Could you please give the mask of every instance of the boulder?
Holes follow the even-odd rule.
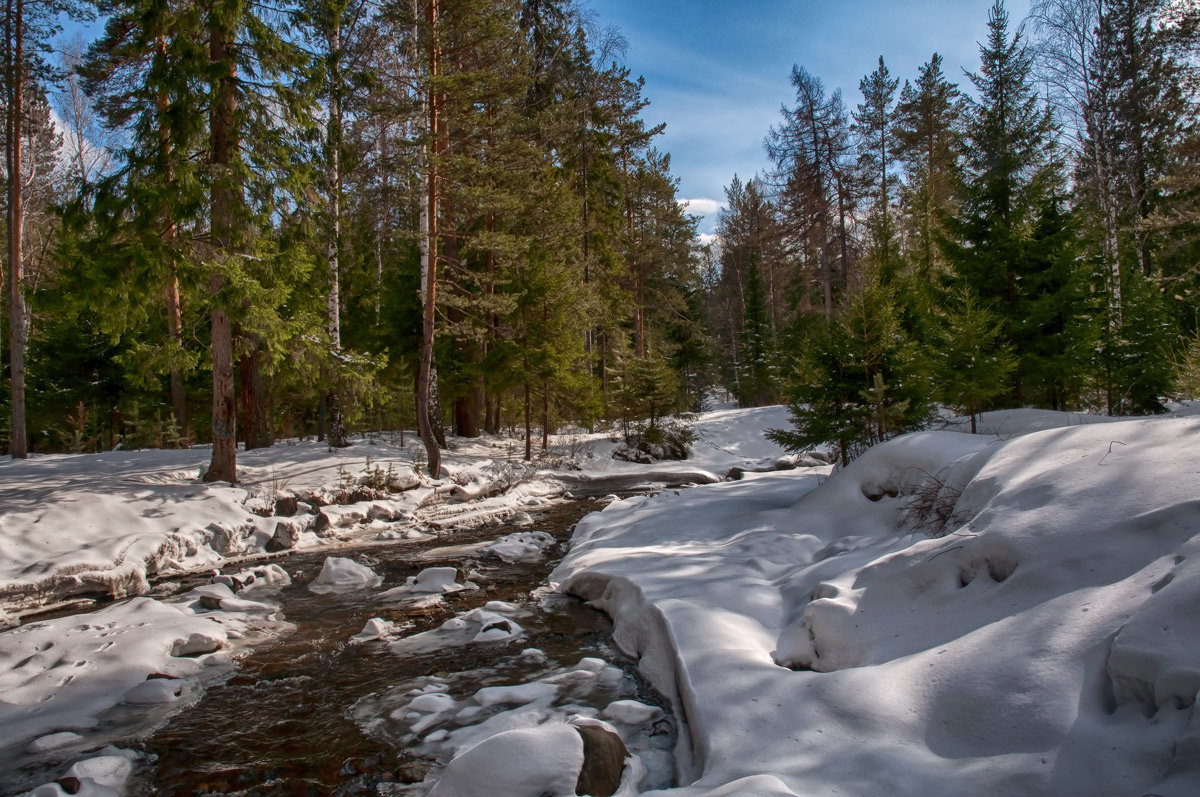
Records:
[[[622,740],[616,733],[598,726],[575,727],[583,741],[584,758],[575,790],[576,795],[591,795],[595,797],[611,797],[619,788],[626,760],[629,753]]]
[[[275,531],[271,539],[266,543],[266,552],[276,552],[294,549],[298,541],[300,534],[307,530],[308,524],[307,515],[300,518],[291,518],[279,521],[276,525]]]
[[[299,510],[299,499],[293,494],[286,493],[278,495],[275,499],[273,513],[275,516],[286,517],[291,517],[297,514]]]

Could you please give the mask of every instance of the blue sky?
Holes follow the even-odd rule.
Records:
[[[680,181],[680,198],[695,200],[691,212],[709,210],[701,224],[700,233],[712,233],[716,218],[714,204],[724,200],[724,189],[736,172],[743,180],[769,168],[762,142],[770,126],[780,121],[780,106],[795,100],[789,78],[794,63],[822,79],[828,91],[840,88],[849,109],[862,101],[857,87],[862,77],[875,69],[881,54],[894,78],[915,80],[917,70],[935,51],[942,54],[946,76],[962,84],[968,83],[962,69],[978,70],[978,43],[984,39],[991,0],[589,0],[600,26],[615,25],[629,43],[623,63],[646,79],[644,93],[651,103],[644,113],[648,123],[667,122],[666,132],[655,141],[658,149],[672,153],[672,172]],[[1030,0],[1005,0],[1013,28],[1026,16]]]

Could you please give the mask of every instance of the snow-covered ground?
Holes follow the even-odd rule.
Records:
[[[555,573],[561,589],[587,598],[616,618],[616,637],[687,717],[689,736],[680,740],[680,795],[935,794],[1200,794],[1200,719],[1194,718],[1200,668],[1200,419],[1180,417],[1085,425],[1073,414],[1049,429],[1049,414],[1016,412],[982,419],[1005,430],[1006,439],[942,431],[915,434],[881,445],[831,477],[796,471],[616,503],[579,524],[571,551]]]
[[[843,471],[820,466],[775,472],[784,452],[762,438],[762,429],[786,425],[784,408],[709,411],[697,419],[694,456],[685,462],[638,465],[611,460],[612,441],[603,436],[562,436],[543,468],[522,465],[506,440],[455,441],[446,459],[447,478],[435,482],[414,473],[413,449],[380,439],[337,452],[305,442],[240,455],[238,487],[206,485],[197,480],[207,450],[42,457],[0,464],[0,606],[9,616],[99,589],[137,597],[92,613],[33,622],[0,634],[0,749],[20,747],[38,755],[79,748],[74,775],[97,795],[128,777],[130,754],[112,747],[88,753],[80,741],[112,705],[187,704],[210,676],[233,665],[240,647],[287,627],[271,598],[280,574],[252,557],[279,547],[327,547],[335,556],[342,539],[401,541],[433,523],[448,527],[518,514],[565,492],[602,492],[647,482],[705,485],[619,501],[584,519],[554,580],[613,615],[617,640],[674,706],[680,725],[675,757],[679,795],[926,793],[1194,794],[1200,791],[1200,720],[1192,722],[1200,675],[1200,463],[1200,419],[1180,416],[1099,424],[1094,416],[1016,411],[982,417],[978,437],[950,430],[914,434],[875,448]],[[549,714],[535,733],[510,728],[487,747],[477,730],[452,731],[434,741],[464,754],[439,790],[508,783],[533,795],[566,791],[575,781],[560,771],[579,761],[579,736]],[[213,567],[243,557],[255,583],[235,596],[217,583],[169,600],[143,596],[154,576]],[[334,560],[319,588],[384,589],[368,574]],[[534,557],[541,542],[533,529],[495,542],[497,557]],[[400,646],[434,643],[379,624],[359,636]],[[434,683],[427,698],[404,697],[415,718],[450,706]],[[423,601],[454,584],[433,574],[404,588]],[[546,765],[545,779],[514,769],[530,744]],[[404,491],[367,498],[351,489],[390,477]],[[516,690],[533,705],[551,693],[554,675]],[[483,615],[461,633],[520,633]],[[335,499],[350,502],[292,515],[288,494],[313,504]],[[638,793],[637,772],[630,771],[620,794]],[[618,710],[609,727],[636,719]],[[36,794],[64,793],[50,784]]]
[[[554,457],[529,466],[519,461],[520,445],[508,439],[455,440],[445,458],[445,478],[434,481],[418,473],[418,443],[379,438],[335,452],[316,442],[299,442],[239,455],[239,486],[204,484],[198,479],[210,456],[207,449],[40,456],[0,463],[0,628],[10,628],[0,635],[0,750],[66,760],[97,748],[103,717],[116,708],[184,706],[231,666],[245,646],[288,628],[271,599],[283,570],[253,561],[265,552],[287,548],[327,548],[332,555],[312,588],[323,592],[376,588],[378,580],[336,552],[346,542],[400,543],[434,527],[452,529],[503,517],[520,523],[523,510],[544,504],[569,490],[604,492],[640,484],[720,481],[731,468],[770,468],[786,457],[757,433],[762,427],[785,422],[780,407],[748,412],[715,412],[698,421],[696,455],[686,462],[644,466],[611,459],[616,443],[605,435],[565,435],[555,439]],[[172,599],[149,597],[151,579],[214,569],[233,560],[245,560],[247,589],[240,584],[212,584]],[[129,752],[108,748],[70,774],[102,789],[119,784],[131,771]],[[127,600],[93,612],[16,624],[23,614],[104,593]],[[496,539],[489,553],[508,560],[536,558],[547,541],[533,529]],[[390,481],[398,492],[369,494],[365,487]],[[60,794],[59,786],[46,786],[45,794]]]

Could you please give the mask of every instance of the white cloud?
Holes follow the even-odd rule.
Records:
[[[703,233],[699,233],[696,237],[697,242],[702,246],[706,246],[718,240],[718,236],[714,234]]]
[[[717,200],[706,198],[697,198],[693,199],[679,199],[678,202],[688,213],[705,216],[715,214],[724,207],[723,203]]]

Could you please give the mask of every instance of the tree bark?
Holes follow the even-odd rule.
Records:
[[[532,457],[532,438],[531,415],[531,392],[527,382],[523,385],[524,409],[525,448],[524,461],[531,461]]]
[[[429,38],[428,50],[430,87],[427,104],[429,138],[426,195],[421,214],[422,230],[423,326],[421,358],[418,371],[416,408],[418,432],[425,446],[430,476],[440,479],[441,461],[440,449],[435,438],[430,415],[431,379],[433,368],[433,349],[436,314],[436,300],[438,245],[438,157],[440,153],[439,108],[437,84],[439,60],[437,33],[439,0],[429,0],[424,8]]]
[[[181,352],[183,344],[181,309],[179,294],[179,284],[177,271],[173,263],[169,271],[166,290],[167,304],[168,335],[172,346]],[[173,365],[169,371],[170,387],[174,423],[180,438],[188,438],[186,397],[182,372],[178,367]]]
[[[6,130],[8,182],[8,267],[10,352],[11,424],[9,452],[12,458],[26,458],[28,453],[25,405],[25,358],[28,336],[28,312],[25,304],[22,239],[24,219],[23,199],[22,126],[24,67],[24,0],[8,0],[6,19],[8,47],[7,89],[8,109]]]
[[[267,395],[262,377],[260,347],[256,337],[251,336],[251,352],[239,358],[239,380],[245,450],[271,447],[274,441],[273,432],[266,408],[266,399]]]
[[[177,265],[173,259],[169,266],[165,290],[169,344],[176,349],[176,356],[183,349],[182,322]],[[171,130],[166,121],[169,101],[165,91],[160,90],[156,97],[156,102],[160,155],[164,164],[164,182],[169,186],[174,184],[174,171],[171,157],[172,153]],[[184,438],[188,437],[186,400],[182,370],[173,363],[168,371],[174,423],[179,437]],[[177,225],[168,207],[164,206],[161,213],[162,235],[170,249],[177,234]],[[165,67],[167,45],[165,36],[159,35],[156,40],[155,58],[160,66]],[[82,171],[82,146],[80,152],[80,167]]]
[[[234,389],[232,324],[220,293],[224,285],[221,261],[231,253],[234,246],[236,187],[231,161],[237,146],[235,125],[236,104],[236,62],[230,54],[234,34],[219,23],[220,14],[213,14],[210,30],[210,63],[220,66],[224,71],[214,88],[210,126],[210,159],[213,176],[211,195],[211,237],[214,250],[209,285],[212,302],[211,321],[211,348],[213,387],[212,426],[213,446],[210,466],[204,481],[225,481],[236,484],[236,405]]]
[[[330,285],[327,297],[327,326],[330,344],[335,357],[340,353],[340,214],[342,183],[340,156],[342,133],[342,116],[340,60],[341,41],[340,20],[335,9],[330,24],[327,44],[331,62],[329,110],[327,133],[328,175],[328,230],[327,253]],[[328,440],[330,447],[343,448],[348,446],[337,383],[338,379],[335,373],[326,398]]]
[[[544,381],[542,388],[542,436],[541,447],[544,452],[548,450],[548,441],[550,421],[549,412],[549,384]]]

